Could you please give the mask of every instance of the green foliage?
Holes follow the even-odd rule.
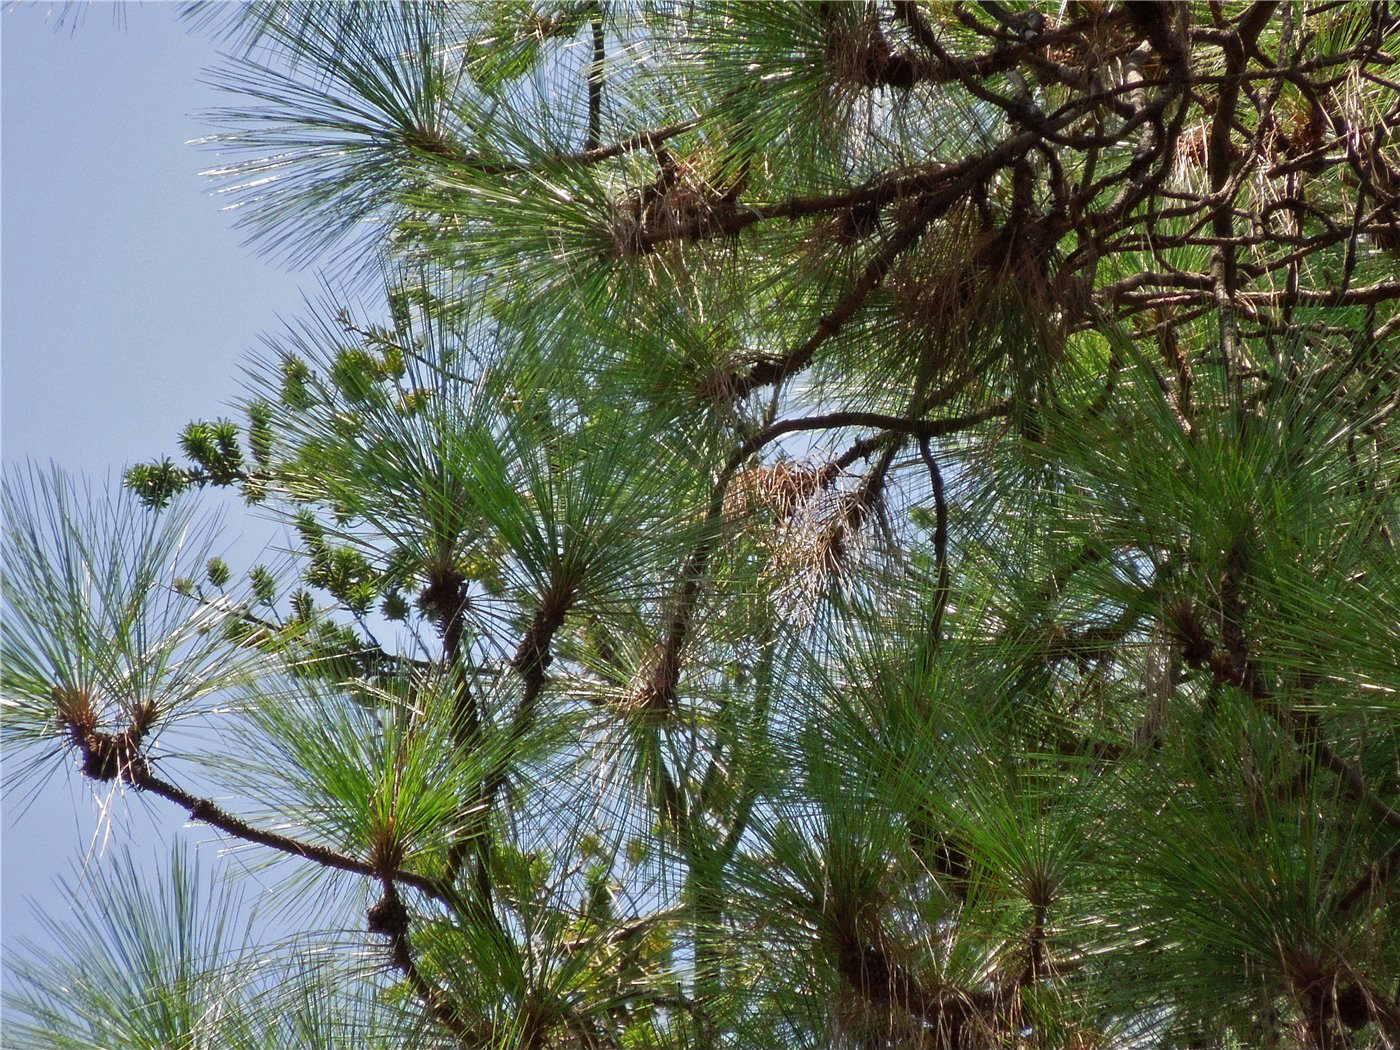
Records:
[[[311,397],[306,385],[310,375],[310,371],[305,362],[295,357],[288,355],[282,359],[282,378],[281,401],[288,409],[303,410],[311,406]]]
[[[1396,557],[1399,152],[1391,142],[1400,24],[1385,5],[502,3],[192,7],[231,42],[220,179],[261,241],[298,260],[335,250],[323,296],[248,362],[244,429],[227,420],[188,424],[181,453],[127,471],[128,494],[93,503],[56,474],[6,480],[4,743],[20,778],[75,752],[85,775],[153,794],[287,864],[257,872],[272,897],[304,912],[306,940],[247,977],[234,941],[193,945],[168,1020],[116,993],[104,952],[28,962],[12,1002],[37,1045],[533,1047],[1387,1046],[1399,1042],[1400,564]],[[231,485],[289,528],[287,562],[236,573],[191,536],[182,492]],[[143,960],[199,939],[130,895],[99,897],[94,915],[149,938]],[[156,733],[200,715],[213,731],[158,765]]]
[[[125,476],[125,483],[139,495],[146,505],[156,509],[163,509],[169,505],[173,498],[185,491],[189,487],[190,479],[188,472],[180,469],[174,462],[167,458],[156,463],[140,465],[129,469]]]
[[[56,470],[46,471],[7,472],[3,501],[3,598],[6,620],[3,644],[3,718],[8,784],[31,776],[72,749],[123,734],[132,743],[150,744],[174,723],[201,715],[220,693],[257,671],[250,654],[225,642],[220,629],[231,618],[230,606],[200,602],[192,575],[223,564],[207,557],[216,535],[212,522],[197,519],[189,503],[146,515],[128,492],[95,492]]]
[[[272,605],[276,599],[277,583],[275,576],[266,566],[257,565],[249,572],[250,587],[254,596],[259,603],[265,605]]]
[[[266,468],[270,465],[273,449],[273,438],[272,429],[273,413],[271,405],[265,401],[255,401],[249,405],[247,410],[249,421],[248,444],[254,460],[259,467]]]
[[[181,450],[202,469],[214,484],[226,484],[239,477],[243,462],[242,452],[239,446],[236,425],[227,419],[214,422],[191,422],[180,435]]]
[[[13,968],[15,992],[7,994],[7,1034],[18,1043],[41,1050],[148,1046],[261,1050],[292,1046],[391,1048],[422,1037],[416,1019],[373,992],[373,982],[345,981],[351,975],[311,956],[290,939],[271,954],[257,942],[254,912],[225,878],[207,875],[185,849],[176,847],[163,872],[154,873],[125,856],[109,859],[98,873],[84,872],[61,887],[76,906],[69,917],[47,916],[44,921],[46,945],[29,945]]]
[[[208,560],[205,574],[211,585],[221,589],[228,583],[231,577],[231,571],[226,563],[222,559],[215,557]]]

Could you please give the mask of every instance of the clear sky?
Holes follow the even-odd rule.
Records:
[[[178,430],[191,418],[223,415],[240,393],[239,365],[260,334],[303,312],[302,291],[316,293],[315,275],[287,271],[242,246],[243,237],[197,172],[216,162],[211,152],[185,144],[209,132],[198,115],[223,103],[220,93],[200,83],[201,70],[217,62],[217,49],[207,38],[188,34],[173,4],[124,4],[119,25],[114,6],[91,4],[76,27],[53,28],[63,3],[19,3],[0,7],[3,77],[0,94],[0,357],[3,405],[0,450],[5,462],[51,461],[99,480],[137,461],[175,453]],[[92,786],[74,774],[35,795],[4,798],[0,911],[4,951],[39,933],[26,897],[43,910],[61,913],[71,905],[53,887],[55,876],[71,874],[100,823]],[[163,843],[183,822],[160,800],[117,798],[113,806],[112,841],[128,840],[140,856],[166,852]],[[233,565],[247,564],[274,532],[268,524],[238,518],[236,505],[230,523]],[[193,827],[181,834],[213,853],[213,832]]]

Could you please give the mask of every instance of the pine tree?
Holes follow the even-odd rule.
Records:
[[[1400,17],[1389,3],[531,3],[190,5],[190,19],[228,44],[218,179],[266,249],[295,261],[330,257],[325,300],[253,358],[237,418],[189,423],[180,453],[129,470],[124,493],[97,494],[53,471],[11,475],[5,488],[4,738],[11,784],[76,764],[98,789],[159,797],[251,859],[283,857],[268,877],[303,918],[350,897],[363,924],[269,943],[177,855],[160,885],[127,868],[53,927],[52,948],[16,960],[10,1036],[32,1047],[1392,1047],[1400,1043],[1400,567],[1396,557],[1400,192]],[[199,490],[232,486],[298,537],[288,566],[228,566],[196,530]]]

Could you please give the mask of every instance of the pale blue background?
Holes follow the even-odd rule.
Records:
[[[241,245],[244,238],[197,172],[217,162],[212,153],[185,144],[209,132],[197,115],[223,103],[220,93],[199,83],[201,71],[218,60],[214,43],[186,31],[173,4],[88,5],[77,26],[53,27],[64,4],[7,4],[0,16],[3,63],[0,157],[0,298],[3,411],[0,451],[6,463],[49,459],[98,479],[117,476],[126,464],[177,452],[175,437],[188,418],[221,416],[240,394],[239,365],[262,333],[303,312],[302,290],[317,291],[312,274],[287,272]],[[92,845],[99,809],[91,784],[74,775],[45,786],[34,799],[4,798],[0,947],[8,953],[21,939],[39,935],[26,898],[60,915],[70,903],[52,887]],[[153,856],[182,822],[170,805],[128,796],[113,799],[110,840],[96,843],[95,855],[110,856],[119,842],[131,842],[139,855]],[[235,501],[230,521],[231,563],[246,565],[277,530],[240,515]],[[180,831],[212,860],[217,843],[207,827]]]

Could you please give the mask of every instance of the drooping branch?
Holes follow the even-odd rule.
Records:
[[[95,709],[86,692],[54,686],[53,693],[56,716],[65,733],[82,757],[81,768],[84,775],[93,781],[127,783],[138,790],[162,797],[184,808],[192,818],[208,824],[236,838],[309,860],[328,868],[368,876],[380,873],[369,863],[325,847],[257,827],[217,806],[211,799],[199,797],[157,776],[141,747],[155,724],[156,707],[148,702],[137,706],[123,729],[115,733],[98,728]],[[411,872],[395,870],[393,876],[433,897],[442,899],[442,889],[432,880]]]
[[[185,809],[192,819],[208,824],[239,840],[268,847],[283,853],[311,861],[323,867],[369,877],[381,875],[375,865],[324,846],[260,828],[218,806],[212,800],[195,795],[157,776],[151,769],[149,761],[136,747],[131,733],[111,734],[93,730],[80,737],[73,733],[83,755],[85,773],[95,780],[119,780],[141,791],[166,799]],[[389,873],[392,878],[439,900],[447,900],[444,890],[435,880],[407,870],[395,869]]]
[[[383,891],[380,899],[367,910],[368,931],[387,937],[389,944],[389,955],[392,965],[401,973],[416,997],[434,1018],[456,1037],[464,1046],[482,1045],[482,1034],[475,1031],[462,1015],[459,1007],[439,988],[424,977],[413,958],[409,936],[410,917],[392,877],[381,876]]]

